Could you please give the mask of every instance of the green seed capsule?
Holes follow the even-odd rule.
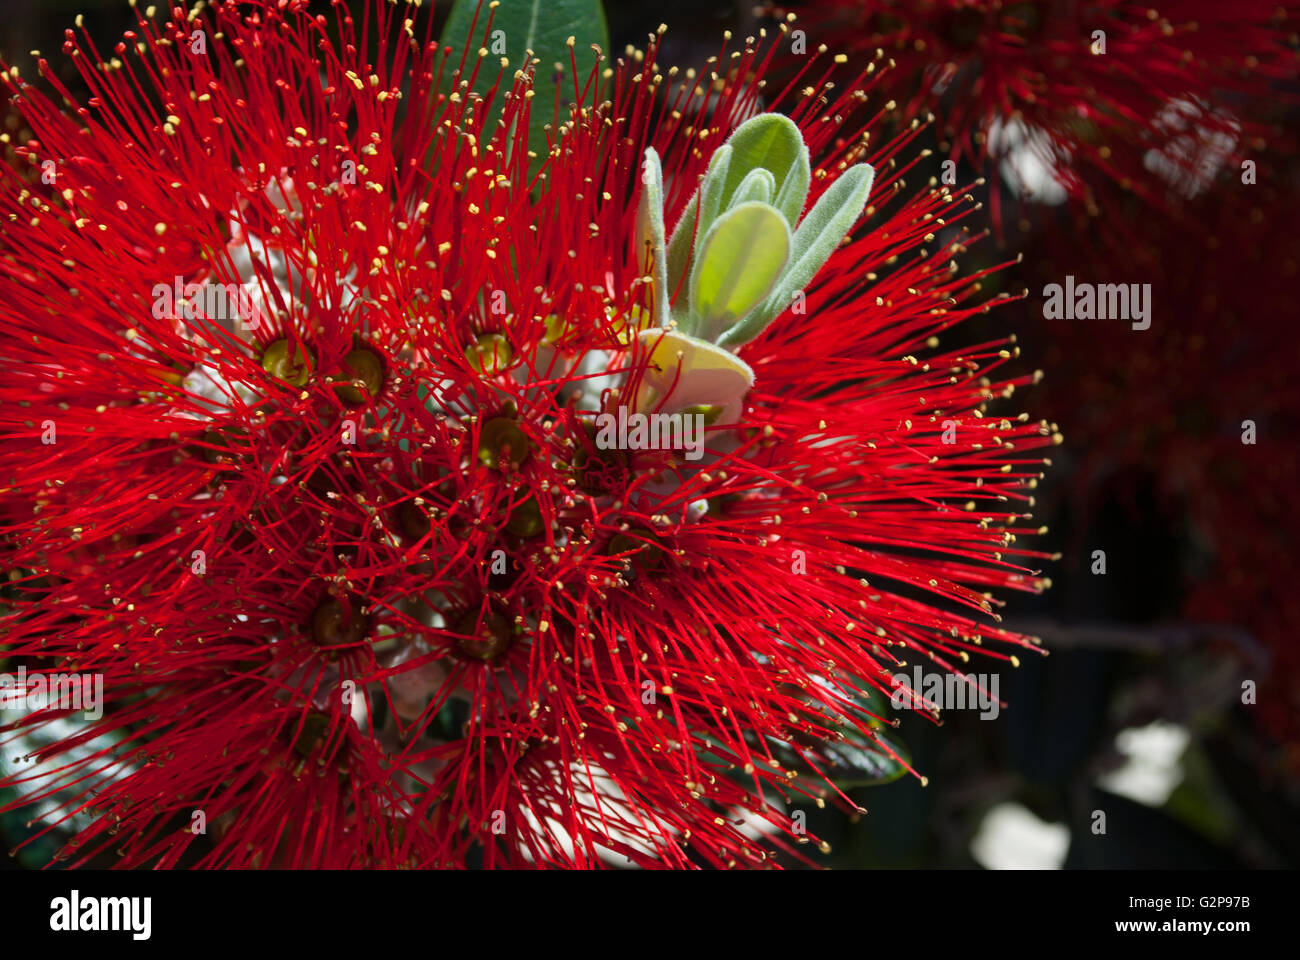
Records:
[[[268,345],[262,354],[261,365],[269,373],[278,379],[300,387],[307,383],[312,371],[311,357],[304,344],[291,344],[287,338],[281,338]]]
[[[329,719],[322,713],[313,712],[308,714],[294,740],[292,747],[300,756],[307,757],[322,743],[329,726]]]
[[[457,649],[463,656],[487,662],[497,658],[511,647],[515,638],[513,624],[506,617],[489,610],[481,616],[476,612],[471,612],[459,620],[453,629],[457,633],[463,635],[456,640]]]
[[[353,606],[348,616],[343,604],[331,597],[323,602],[313,613],[311,628],[313,640],[321,647],[330,648],[359,643],[366,635],[369,625],[368,619]]]
[[[1004,30],[1011,35],[1019,37],[1029,37],[1038,32],[1042,25],[1043,17],[1042,10],[1039,4],[1034,2],[1012,3],[1003,9],[1001,24]]]
[[[554,314],[549,314],[544,319],[545,332],[541,342],[547,345],[554,345],[567,333],[568,325],[564,319]]]
[[[466,357],[472,368],[479,372],[492,376],[496,375],[508,368],[513,358],[513,352],[508,340],[502,334],[486,334],[479,337],[476,342],[466,350]]]
[[[627,455],[619,449],[602,449],[595,444],[596,430],[595,425],[588,422],[583,424],[587,437],[585,444],[582,440],[575,441],[572,465],[575,478],[580,489],[589,493],[600,494],[613,493],[626,483],[627,465]]]
[[[534,498],[530,497],[512,511],[506,523],[506,530],[521,537],[528,538],[540,535],[545,530],[545,523],[539,506]]]
[[[228,465],[238,463],[241,458],[231,448],[235,439],[244,439],[238,436],[243,433],[236,428],[227,428],[223,430],[206,430],[200,439],[205,446],[200,448],[202,455],[206,461],[213,464]]]
[[[418,541],[424,538],[431,530],[431,522],[428,514],[425,509],[411,501],[402,503],[398,510],[398,519],[403,533],[414,541]]]
[[[529,455],[534,445],[515,420],[502,417],[487,421],[481,429],[478,451],[478,456],[481,463],[489,467],[496,468],[505,460],[517,468]]]
[[[626,554],[630,551],[636,551],[627,557],[635,569],[644,572],[652,571],[660,566],[663,556],[662,548],[647,542],[655,539],[651,533],[643,529],[634,529],[625,534],[616,534],[610,541],[606,552],[611,555]]]
[[[384,366],[378,355],[367,349],[358,348],[349,352],[343,359],[344,381],[337,384],[335,388],[340,398],[346,403],[358,405],[378,395],[384,383]]]

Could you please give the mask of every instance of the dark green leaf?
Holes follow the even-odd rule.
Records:
[[[534,172],[547,153],[546,125],[554,123],[558,99],[560,123],[568,118],[568,107],[574,100],[575,80],[567,38],[574,37],[572,52],[577,64],[577,89],[584,88],[596,61],[593,43],[606,53],[609,49],[608,29],[600,0],[502,0],[494,12],[489,7],[489,1],[456,0],[443,31],[441,42],[452,50],[453,65],[466,47],[470,51],[465,63],[466,76],[472,71],[480,49],[486,49],[473,89],[483,96],[497,82],[502,55],[510,61],[502,80],[502,89],[509,89],[515,70],[522,68],[529,50],[536,60],[527,147],[537,155],[531,166]],[[489,117],[492,123],[501,115],[500,91]]]
[[[855,787],[887,784],[902,777],[908,770],[901,761],[910,762],[910,756],[900,741],[880,736],[878,741],[852,734],[845,742],[827,745],[823,750],[832,766],[824,771],[839,789],[846,790]],[[893,750],[900,759],[891,756],[888,750]]]
[[[886,784],[900,778],[908,769],[887,751],[891,749],[904,761],[911,761],[904,747],[896,740],[879,737],[878,742],[854,731],[848,731],[844,741],[832,743],[819,743],[815,746],[793,744],[770,740],[775,754],[784,766],[797,772],[804,778],[819,780],[820,776],[809,761],[804,759],[805,753],[815,762],[816,768],[842,791],[856,787]]]

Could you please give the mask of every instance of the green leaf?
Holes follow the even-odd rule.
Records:
[[[868,164],[858,164],[842,174],[822,195],[818,202],[800,224],[793,237],[790,264],[763,305],[718,339],[718,345],[733,349],[757,337],[773,319],[788,307],[795,291],[803,290],[825,264],[859,218],[864,208],[874,180],[874,169]]]
[[[878,743],[873,743],[867,738],[854,735],[848,741],[828,744],[821,749],[831,767],[822,769],[834,784],[844,791],[854,787],[881,785],[897,780],[908,771],[903,762],[911,762],[908,753],[901,743],[881,736]],[[893,750],[901,760],[890,755],[886,750]]]
[[[848,729],[844,741],[797,744],[768,738],[778,759],[784,766],[811,780],[819,780],[823,775],[842,790],[865,786],[881,785],[897,780],[908,772],[909,754],[900,741],[879,736],[875,741],[853,729]],[[806,753],[813,761],[805,759]]]
[[[760,202],[746,202],[727,212],[717,219],[700,245],[692,270],[690,285],[692,307],[699,317],[699,335],[703,340],[714,341],[717,335],[745,316],[766,297],[784,270],[789,259],[792,240],[788,225],[775,208]]]
[[[677,290],[682,279],[692,267],[695,249],[704,238],[721,208],[721,189],[726,177],[731,157],[731,149],[725,145],[717,150],[711,158],[707,172],[671,237],[668,249],[668,281],[671,292]],[[688,283],[685,302],[679,302],[677,316],[682,332],[695,333],[698,321],[691,298],[692,294]]]
[[[670,238],[667,251],[668,294],[670,299],[679,286],[690,265],[698,217],[699,194],[698,190],[685,209]]]
[[[646,149],[643,170],[641,199],[638,214],[638,234],[642,239],[642,246],[637,253],[638,258],[644,256],[644,245],[648,244],[652,250],[653,263],[655,318],[661,326],[667,327],[669,320],[669,296],[665,232],[663,213],[663,189],[662,168],[658,153],[651,147]]]
[[[841,673],[833,680],[816,675],[812,677],[818,685],[833,693],[837,697],[849,701],[858,719],[864,721],[874,730],[882,730],[887,722],[884,718],[889,717],[891,712],[889,698],[878,689],[859,676],[849,673]]]
[[[775,113],[765,113],[752,118],[736,128],[727,142],[733,152],[732,162],[722,189],[722,200],[725,205],[751,170],[766,169],[774,176],[778,192],[777,207],[792,228],[797,223],[810,183],[810,168],[808,151],[797,125],[786,116]]]
[[[775,179],[771,172],[761,168],[750,171],[742,181],[733,195],[728,205],[729,211],[745,203],[754,202],[771,205],[772,197],[776,190]]]
[[[810,188],[811,176],[809,153],[807,148],[801,140],[799,155],[779,188],[774,204],[783,214],[792,228],[798,223]]]
[[[464,737],[464,726],[471,718],[470,703],[465,700],[454,696],[448,698],[426,728],[425,735],[449,742],[460,740]]]
[[[478,75],[472,89],[484,96],[498,79],[500,58],[505,55],[510,64],[501,79],[502,86],[508,90],[515,70],[522,68],[529,50],[536,58],[527,147],[538,155],[531,165],[534,172],[544,159],[548,148],[545,126],[554,124],[558,99],[560,123],[568,119],[567,107],[574,99],[574,86],[568,37],[574,37],[572,52],[577,64],[577,88],[584,88],[596,61],[593,43],[606,53],[610,48],[608,29],[600,0],[502,0],[496,11],[491,11],[488,0],[455,0],[439,42],[453,50],[451,63],[456,64],[461,51],[468,49],[465,65],[466,78],[478,63]],[[501,90],[489,116],[490,123],[502,116]],[[479,61],[478,50],[482,48],[489,53]],[[561,65],[559,81],[555,81],[557,62]],[[491,30],[486,29],[491,14]]]

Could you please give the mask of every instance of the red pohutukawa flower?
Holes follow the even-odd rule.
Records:
[[[1013,188],[1054,204],[1069,198],[1095,215],[1106,201],[1104,186],[1113,183],[1160,207],[1174,206],[1202,192],[1225,170],[1239,176],[1242,159],[1261,160],[1260,152],[1287,136],[1273,108],[1279,98],[1294,102],[1297,61],[1295,12],[1271,0],[1183,0],[1158,7],[1142,0],[813,0],[790,3],[807,18],[808,40],[823,39],[843,52],[876,53],[889,65],[883,88],[904,105],[903,116],[935,114],[956,158],[995,159]]]
[[[990,305],[952,260],[974,238],[958,225],[976,207],[944,186],[906,198],[902,138],[866,150],[869,98],[859,84],[832,89],[820,57],[784,92],[760,90],[774,47],[763,39],[720,51],[708,80],[656,67],[653,48],[613,65],[607,101],[597,73],[573,86],[574,106],[545,143],[527,142],[531,76],[486,57],[451,57],[387,2],[368,8],[364,25],[300,13],[305,4],[217,4],[210,15],[141,22],[107,58],[69,31],[66,44],[92,94],[68,113],[11,69],[5,78],[33,139],[15,148],[23,170],[4,169],[0,311],[7,337],[0,388],[0,534],[8,583],[1,645],[11,672],[103,675],[103,717],[86,719],[64,700],[9,720],[5,741],[44,744],[5,782],[39,807],[43,828],[76,833],[61,854],[75,865],[112,850],[124,866],[564,865],[763,866],[803,841],[799,803],[850,802],[832,781],[846,757],[907,765],[884,735],[892,721],[872,693],[893,691],[898,663],[923,658],[946,670],[979,653],[1006,663],[1036,642],[999,628],[992,589],[1041,590],[1033,553],[1017,545],[1054,428],[997,407],[1028,379],[997,374],[1016,349],[1007,341],[941,348],[939,335]],[[487,99],[471,93],[472,71],[501,73]]]

